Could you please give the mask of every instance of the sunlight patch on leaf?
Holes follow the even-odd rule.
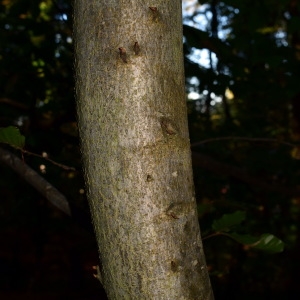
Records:
[[[238,242],[248,246],[251,248],[259,250],[270,253],[278,253],[283,251],[284,249],[284,242],[278,238],[271,234],[265,233],[267,234],[263,234],[259,237],[258,238],[250,235],[245,235],[233,233],[229,233],[231,234],[225,234]]]

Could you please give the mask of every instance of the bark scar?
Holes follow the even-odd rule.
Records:
[[[124,47],[119,47],[121,48],[118,48],[119,50],[120,58],[124,61],[122,62],[127,63],[127,58],[126,49]]]
[[[174,122],[169,118],[165,117],[161,117],[160,122],[162,128],[164,132],[165,132],[169,135],[173,135],[177,134],[178,131],[176,126]]]
[[[195,203],[193,202],[179,202],[177,203],[171,203],[167,209],[166,211],[166,215],[171,217],[174,219],[178,219],[189,214],[191,210],[195,207]]]
[[[133,48],[134,48],[134,51],[135,55],[139,55],[140,51],[140,47],[138,42],[136,41]]]
[[[151,10],[153,17],[153,21],[157,21],[158,17],[159,13],[158,15],[158,11],[157,7],[149,7],[150,11]]]

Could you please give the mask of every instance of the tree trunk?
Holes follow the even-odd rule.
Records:
[[[100,254],[102,282],[109,299],[173,299],[213,299],[200,236],[194,194],[185,100],[182,39],[181,0],[158,0],[153,2],[157,7],[148,7],[144,0],[74,0],[74,15],[76,87],[79,127],[86,183],[90,207]]]

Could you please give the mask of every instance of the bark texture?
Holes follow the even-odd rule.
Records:
[[[147,3],[143,0],[75,0],[74,7],[75,64],[76,72],[76,86],[79,126],[85,175],[89,201],[100,253],[102,282],[110,299],[148,299],[213,299],[201,241],[195,203],[185,101],[183,63],[181,1],[161,0]]]

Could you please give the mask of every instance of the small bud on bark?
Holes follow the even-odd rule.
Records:
[[[122,47],[119,48],[120,57],[123,61],[123,62],[127,63],[127,58],[126,49]]]

